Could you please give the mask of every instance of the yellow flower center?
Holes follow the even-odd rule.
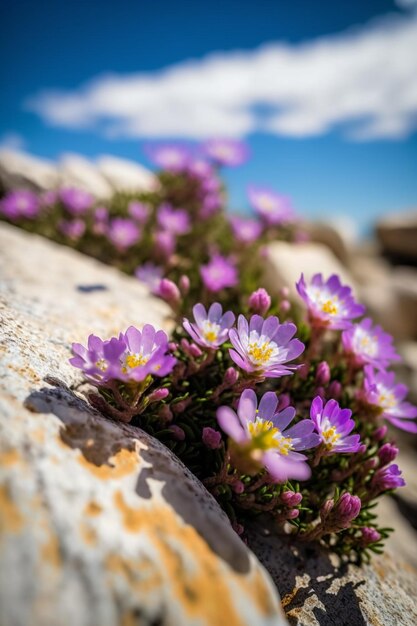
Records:
[[[270,342],[265,342],[259,345],[257,342],[253,342],[249,343],[248,355],[250,356],[252,360],[258,364],[263,364],[267,363],[270,359],[274,349],[270,346]]]
[[[331,300],[327,300],[327,301],[323,303],[322,308],[323,312],[333,315],[337,313],[338,309],[335,303]]]
[[[213,342],[217,340],[220,327],[218,324],[213,323],[207,320],[204,324],[203,335],[206,340],[210,342]]]
[[[97,361],[95,365],[96,365],[97,368],[104,372],[107,369],[108,365],[105,359],[102,358]]]
[[[125,370],[127,367],[131,369],[144,365],[148,362],[149,358],[144,356],[141,354],[131,354],[126,356],[125,361]]]
[[[292,447],[292,442],[291,438],[286,438],[281,435],[278,428],[274,427],[273,422],[268,420],[257,419],[254,421],[248,423],[248,431],[252,438],[251,447],[261,450],[267,450],[273,448],[277,450],[281,455],[287,456]]]
[[[385,408],[391,408],[395,406],[396,404],[395,395],[390,392],[385,392],[381,393],[379,397],[379,404],[380,404]]]
[[[274,201],[268,196],[261,196],[258,201],[259,205],[263,211],[272,211],[274,208]]]
[[[327,448],[331,449],[334,445],[340,438],[340,434],[336,433],[336,429],[333,425],[333,427],[330,427],[322,432],[322,436],[325,444]]]

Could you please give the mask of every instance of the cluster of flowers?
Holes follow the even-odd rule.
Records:
[[[255,264],[254,254],[247,254],[249,247],[258,248],[269,239],[278,238],[291,239],[298,235],[298,227],[293,208],[287,198],[267,188],[251,186],[248,191],[249,202],[256,215],[252,217],[237,215],[225,216],[225,191],[219,176],[219,167],[241,165],[248,157],[248,149],[242,142],[229,140],[211,140],[194,150],[178,145],[150,146],[147,151],[150,159],[159,168],[158,185],[154,192],[134,195],[118,193],[105,203],[97,201],[89,192],[74,188],[63,188],[49,191],[39,195],[27,190],[16,190],[8,193],[0,202],[0,216],[30,231],[34,231],[78,249],[105,262],[116,265],[145,283],[154,294],[169,299],[171,304],[182,302],[185,311],[190,302],[203,299],[204,294],[221,294],[222,301],[235,302],[244,289],[248,263]],[[183,291],[181,301],[173,283],[178,283],[183,274],[188,288]]]
[[[260,513],[269,517],[278,532],[292,534],[300,541],[319,541],[347,559],[358,560],[380,550],[390,529],[379,528],[372,510],[375,498],[405,484],[397,465],[393,463],[399,450],[389,437],[386,421],[408,432],[417,432],[417,408],[405,401],[406,387],[395,382],[394,375],[385,369],[398,358],[389,335],[367,318],[353,322],[364,314],[364,307],[357,303],[350,288],[342,285],[337,275],[326,280],[318,273],[309,283],[302,276],[296,286],[308,313],[296,326],[297,305],[288,306],[281,321],[274,313],[269,294],[261,288],[251,294],[237,321],[232,311],[224,312],[221,303],[215,302],[207,309],[200,303],[193,306],[193,319],[185,319],[172,338],[148,325],[140,331],[132,327],[118,337],[104,341],[91,335],[86,348],[74,343],[72,362],[99,391],[89,393],[90,403],[115,419],[132,422],[164,442],[200,478],[228,514],[237,533],[244,534],[247,520]],[[288,302],[286,289],[281,296]]]

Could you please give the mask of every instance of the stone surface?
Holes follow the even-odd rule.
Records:
[[[105,155],[98,158],[97,163],[98,169],[109,182],[115,190],[128,192],[153,191],[159,186],[155,175],[140,164],[125,159],[117,158],[109,155]]]
[[[355,281],[350,273],[335,256],[326,245],[315,243],[308,243],[292,244],[278,241],[268,244],[265,260],[265,287],[275,293],[280,287],[287,286],[290,290],[291,296],[299,299],[295,288],[295,284],[303,272],[307,280],[311,278],[313,274],[320,272],[327,278],[334,273],[339,275],[344,283],[349,285],[355,290]]]
[[[413,209],[406,212],[392,214],[385,217],[378,222],[376,226],[376,233],[383,252],[386,255],[395,262],[417,264],[417,210]]]
[[[0,182],[2,187],[6,190],[17,188],[29,188],[33,190],[44,190],[49,189],[57,185],[58,181],[58,174],[56,166],[51,162],[22,152],[10,149],[2,149],[0,152]]]
[[[417,622],[417,609],[415,600],[417,592],[417,573],[413,567],[387,552],[382,556],[374,558],[371,565],[359,567],[351,565],[339,568],[336,558],[313,547],[291,546],[285,539],[270,535],[262,534],[257,526],[251,533],[248,544],[271,574],[281,595],[282,603],[291,626],[414,626]]]
[[[67,626],[196,625],[284,625],[276,591],[268,575],[232,529],[216,502],[168,449],[136,428],[107,420],[86,405],[80,391],[76,394],[56,379],[75,385],[81,377],[68,363],[70,341],[84,341],[91,330],[107,336],[133,323],[139,325],[146,321],[167,328],[167,306],[152,298],[135,281],[72,251],[10,227],[0,227],[1,307],[1,326],[0,513],[0,623],[4,626]],[[54,387],[48,386],[42,379],[49,374],[55,376]]]
[[[113,193],[113,189],[107,180],[99,171],[95,164],[84,157],[74,154],[66,154],[61,157],[59,167],[60,184],[66,186],[72,186],[83,189],[89,192],[99,199],[108,199]]]

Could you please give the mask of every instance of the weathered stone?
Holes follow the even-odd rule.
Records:
[[[56,166],[51,162],[25,153],[10,149],[2,149],[0,152],[0,182],[2,187],[6,190],[18,188],[28,188],[34,190],[45,190],[54,187],[58,182],[58,175]]]
[[[111,156],[107,155],[98,158],[97,163],[98,169],[109,182],[115,190],[125,192],[137,192],[154,191],[158,186],[158,182],[154,174],[141,165],[132,161]]]
[[[188,625],[284,625],[273,582],[232,529],[229,522],[212,497],[167,448],[138,429],[105,419],[62,383],[52,389],[41,380],[48,374],[75,386],[82,377],[68,364],[70,341],[84,341],[91,330],[105,337],[133,323],[140,325],[147,321],[166,327],[167,306],[153,299],[135,281],[74,252],[7,226],[0,227],[1,306],[1,349],[0,490],[0,623],[5,626],[47,626]]]
[[[350,254],[350,242],[348,237],[344,238],[343,232],[340,228],[336,229],[333,224],[324,223],[320,221],[307,224],[305,227],[310,237],[312,242],[318,243],[323,245],[330,249],[334,256],[345,266],[349,266]]]
[[[327,278],[334,273],[338,274],[344,282],[355,289],[354,280],[349,272],[334,255],[329,248],[321,244],[313,243],[292,244],[278,241],[267,245],[265,259],[265,287],[274,292],[284,286],[289,287],[292,297],[298,298],[295,285],[303,272],[306,279],[310,279],[313,274],[320,272]]]
[[[59,165],[60,184],[64,186],[72,186],[83,189],[89,192],[99,199],[106,199],[112,196],[113,190],[111,186],[103,175],[99,171],[95,164],[83,157],[75,154],[66,154],[61,157]]]
[[[395,262],[417,265],[417,210],[414,209],[403,213],[398,213],[386,216],[377,223],[376,228],[376,233],[383,252],[387,256]]]
[[[271,574],[281,595],[283,606],[291,626],[414,626],[417,622],[417,608],[415,602],[417,590],[417,574],[413,566],[393,558],[388,551],[382,557],[375,557],[370,565],[359,567],[351,565],[339,567],[336,558],[312,546],[292,545],[284,538],[261,533],[258,526],[250,532],[249,545]]]

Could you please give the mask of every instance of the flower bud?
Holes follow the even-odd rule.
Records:
[[[245,488],[244,484],[242,481],[238,480],[232,485],[233,491],[237,494],[241,494],[244,492]]]
[[[155,234],[155,239],[156,251],[165,258],[169,258],[174,252],[176,242],[174,236],[170,233],[166,231],[160,231]]]
[[[202,351],[197,345],[193,343],[189,343],[187,339],[183,338],[180,343],[184,353],[193,358],[197,358],[201,356],[202,356],[203,352]]]
[[[169,390],[166,388],[158,388],[149,395],[148,398],[149,403],[156,402],[166,398],[169,394]]]
[[[339,500],[336,505],[334,513],[335,519],[343,527],[347,527],[353,519],[354,519],[359,515],[361,508],[361,499],[357,496],[353,496],[349,493],[344,493]]]
[[[378,441],[380,441],[384,439],[387,433],[388,429],[386,425],[383,425],[381,426],[375,430],[374,434],[374,438]]]
[[[379,532],[375,529],[370,527],[364,527],[361,529],[362,537],[362,545],[364,546],[369,545],[369,544],[378,542],[381,538],[381,536]]]
[[[289,301],[285,299],[286,300],[282,300],[279,306],[280,310],[284,313],[286,313],[291,309],[291,305]]]
[[[176,425],[171,425],[169,428],[172,432],[175,439],[179,441],[183,441],[185,438],[185,434],[184,430],[180,427]]]
[[[342,391],[342,387],[340,382],[336,380],[335,380],[330,383],[328,389],[329,398],[330,397],[336,400],[340,398]]]
[[[329,499],[324,502],[320,510],[320,516],[322,520],[326,520],[328,518],[332,511],[335,505],[334,499]]]
[[[210,427],[204,427],[202,434],[202,440],[206,447],[214,450],[220,448],[222,444],[222,438],[221,433],[217,431]]]
[[[191,402],[191,398],[187,398],[183,400],[182,400],[171,405],[171,408],[174,414],[179,414],[184,412]]]
[[[236,522],[233,522],[232,526],[234,530],[238,535],[242,535],[244,531],[244,527],[240,524]]]
[[[189,291],[190,287],[190,281],[187,275],[182,275],[179,280],[179,288],[181,292],[183,295],[187,295]]]
[[[249,304],[249,308],[252,312],[260,315],[264,317],[271,305],[271,298],[267,291],[263,288],[259,288],[250,295],[248,303]]]
[[[377,494],[378,493],[404,486],[405,482],[401,475],[402,473],[397,464],[394,464],[387,467],[383,467],[376,471],[373,477],[371,482],[371,486]]]
[[[179,290],[176,284],[172,281],[168,279],[164,278],[160,281],[157,293],[157,295],[163,299],[172,306],[177,306],[181,299],[181,295]]]
[[[281,501],[285,504],[290,507],[294,507],[298,505],[302,500],[302,494],[297,492],[289,491],[287,491],[282,494],[281,495]]]
[[[318,365],[316,370],[315,379],[316,384],[321,386],[329,384],[331,374],[330,373],[330,369],[328,363],[325,361],[321,361]]]
[[[297,509],[290,509],[286,514],[287,519],[296,519],[299,515],[300,511]]]
[[[390,443],[386,443],[378,450],[378,456],[380,461],[380,465],[383,466],[387,465],[393,461],[397,457],[399,450],[396,446]]]
[[[169,342],[168,345],[169,350],[172,352],[173,352],[178,348],[178,344],[175,342]]]
[[[233,367],[228,367],[230,368],[227,368],[224,374],[223,383],[224,388],[228,388],[233,386],[237,381],[239,377],[239,374],[237,370]]]
[[[163,404],[158,411],[158,415],[163,421],[168,422],[172,421],[173,417],[173,414],[168,404]]]
[[[309,365],[307,364],[303,364],[299,366],[297,370],[297,373],[301,380],[306,380],[308,376],[309,372]]]
[[[280,287],[279,293],[280,297],[284,299],[286,299],[289,297],[290,293],[289,287],[285,286],[281,288]]]

